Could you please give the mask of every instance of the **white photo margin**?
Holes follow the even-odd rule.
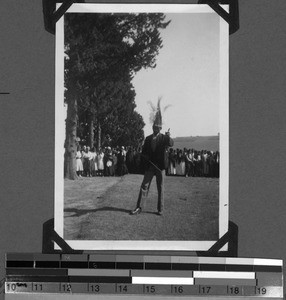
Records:
[[[222,18],[220,18],[220,96],[219,111],[220,133],[220,164],[219,199],[219,238],[223,236],[228,230],[229,218],[229,24]],[[66,111],[64,103],[64,17],[61,17],[56,24],[56,49],[55,62],[56,66],[55,83],[55,165],[54,198],[54,229],[60,237],[64,238],[64,169],[63,165],[64,151],[65,125],[64,118]],[[82,240],[64,240],[70,247],[76,250],[150,250],[173,251],[206,251],[214,245],[217,241],[138,241]],[[86,4],[74,4],[68,9],[67,13],[205,13],[216,14],[208,5],[186,4],[105,4],[84,3]],[[223,8],[228,11],[228,6],[224,4]],[[227,251],[227,245],[221,249]],[[56,244],[54,249],[60,249]]]

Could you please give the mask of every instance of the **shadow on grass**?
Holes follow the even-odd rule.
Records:
[[[120,208],[112,207],[101,207],[103,208],[93,209],[78,209],[74,208],[66,209],[63,211],[66,213],[73,213],[75,214],[66,217],[66,218],[73,217],[79,217],[89,213],[94,213],[102,211],[110,211],[121,212],[129,214],[130,212],[130,210]]]

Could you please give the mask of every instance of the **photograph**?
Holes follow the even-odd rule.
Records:
[[[229,24],[207,5],[189,4],[102,4],[82,3],[72,5],[56,24],[55,75],[55,160],[54,203],[55,231],[74,250],[134,250],[207,251],[228,231],[229,215]],[[226,11],[229,6],[222,6]]]

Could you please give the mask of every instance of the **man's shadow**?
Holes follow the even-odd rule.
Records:
[[[64,209],[64,213],[75,213],[72,215],[66,217],[79,217],[89,213],[94,213],[102,211],[119,212],[121,212],[129,214],[131,210],[123,209],[124,208],[111,207],[107,206],[105,207],[104,207],[96,209],[82,209],[70,208]]]
[[[85,215],[89,213],[94,213],[102,211],[118,212],[122,212],[128,214],[130,214],[132,210],[132,209],[127,210],[127,209],[106,206],[101,208],[89,210],[87,209],[82,209],[70,208],[64,209],[64,213],[73,213],[72,215],[66,216],[64,217],[66,218],[75,217],[79,217]],[[151,211],[142,211],[142,214],[152,214],[157,215],[157,212]]]

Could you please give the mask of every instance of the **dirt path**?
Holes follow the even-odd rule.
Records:
[[[135,208],[142,175],[127,175],[122,178],[86,178],[80,182],[72,183],[68,182],[66,186],[65,227],[65,239],[101,240],[213,240],[218,238],[218,179],[202,178],[166,177],[165,186],[165,205],[164,216],[156,216],[157,195],[155,179],[152,183],[144,211],[138,216],[130,216],[129,211]]]
[[[65,180],[65,194],[64,196],[65,200],[64,205],[65,209],[64,214],[64,238],[73,240],[74,239],[82,239],[88,223],[87,219],[96,209],[103,201],[103,194],[110,188],[122,179],[119,177],[112,177],[108,178],[102,177],[97,177],[95,178],[83,178],[79,180],[75,181]]]

